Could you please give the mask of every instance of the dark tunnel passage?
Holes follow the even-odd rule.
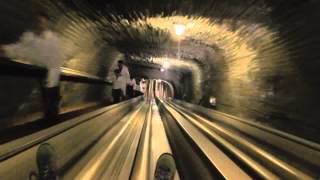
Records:
[[[198,105],[264,125],[319,143],[320,120],[320,33],[320,1],[316,0],[143,0],[75,0],[71,1],[55,0],[11,0],[0,2],[0,53],[0,133],[4,133],[0,142],[4,142],[31,132],[34,127],[36,132],[39,125],[31,125],[44,117],[41,82],[46,70],[41,62],[26,59],[22,57],[12,58],[5,56],[3,52],[4,46],[20,41],[24,32],[35,29],[36,17],[39,12],[45,12],[49,17],[49,25],[51,30],[59,35],[64,56],[60,86],[61,99],[60,112],[63,116],[60,122],[103,106],[112,104],[112,87],[109,80],[119,60],[124,60],[129,69],[131,76],[137,79],[161,79],[172,84],[174,88],[175,99]],[[27,132],[12,136],[5,133],[18,132],[21,128]],[[37,52],[27,52],[35,57]],[[55,56],[49,52],[48,56]]]

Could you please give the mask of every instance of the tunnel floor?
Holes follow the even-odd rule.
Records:
[[[37,177],[71,179],[182,179],[315,179],[319,177],[320,153],[320,145],[278,130],[216,111],[179,101],[156,98],[152,95],[133,99],[87,112],[69,120],[4,143],[0,148],[0,179],[24,179],[32,176]]]

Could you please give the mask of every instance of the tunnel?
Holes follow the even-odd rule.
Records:
[[[168,180],[191,179],[320,179],[320,117],[318,113],[320,109],[320,26],[318,22],[320,15],[320,1],[316,0],[74,0],[11,0],[0,2],[0,152],[0,179],[8,180],[23,179],[104,179],[108,180],[145,179]],[[129,75],[123,88],[115,88],[117,79],[127,76],[122,74],[123,67],[127,68]],[[121,101],[116,101],[116,92],[121,92]],[[127,84],[134,78],[134,85]]]

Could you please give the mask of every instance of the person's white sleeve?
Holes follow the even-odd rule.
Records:
[[[126,79],[127,85],[130,81],[130,74],[127,66],[124,66],[124,76]]]
[[[131,77],[130,79],[130,74],[128,68],[127,69],[127,77],[130,81]]]
[[[18,42],[13,44],[5,45],[3,48],[5,52],[6,56],[10,57],[11,58],[23,58],[27,57],[31,54],[30,50],[31,51],[30,47],[32,47],[34,37],[33,33],[29,32],[27,32],[23,34]]]
[[[16,52],[20,52],[17,50],[21,49],[20,46],[20,44],[16,43],[17,44],[12,44],[3,46],[4,52],[5,50],[5,55],[8,57],[12,58],[16,58],[19,57],[19,53]]]
[[[126,87],[123,87],[121,88],[124,96],[126,96]]]

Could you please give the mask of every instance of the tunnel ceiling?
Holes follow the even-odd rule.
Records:
[[[86,42],[88,46],[80,45],[82,49],[88,49],[90,43],[97,49],[111,46],[132,59],[138,59],[146,61],[152,61],[152,57],[168,57],[175,60],[178,56],[178,41],[181,45],[180,59],[200,65],[204,65],[223,58],[231,61],[243,58],[249,61],[255,58],[261,50],[273,44],[279,43],[281,28],[287,21],[292,22],[288,16],[293,16],[297,10],[309,1],[289,0],[276,1],[272,0],[190,0],[186,1],[178,0],[173,1],[165,0],[150,1],[142,0],[131,1],[127,0],[114,0],[110,1],[102,0],[44,1],[36,1],[30,0],[47,9],[55,22],[55,28],[62,32],[68,39],[75,39],[75,45],[69,45],[65,48],[72,52],[80,44]],[[186,26],[185,34],[181,37],[175,35],[174,24],[182,24]]]
[[[288,6],[290,3],[290,11],[294,10],[294,6],[301,6],[302,2],[298,1],[294,3],[287,1],[270,1],[246,0],[238,1],[234,0],[226,1],[210,1],[206,0],[198,1],[127,1],[120,0],[114,1],[95,0],[91,1],[87,0],[77,0],[75,1],[51,1],[51,3],[46,2],[46,6],[51,13],[59,19],[61,14],[56,11],[63,12],[66,19],[74,19],[75,25],[79,26],[79,22],[83,24],[91,34],[96,39],[95,43],[106,43],[116,48],[121,52],[129,56],[140,57],[145,60],[152,56],[163,57],[161,56],[177,57],[177,42],[181,41],[182,46],[181,51],[181,59],[191,60],[203,63],[210,56],[214,56],[215,53],[232,58],[239,58],[247,56],[254,56],[259,48],[259,42],[274,41],[277,37],[276,24],[269,25],[276,20],[281,21],[281,18],[272,18],[281,11],[288,11]],[[186,31],[182,38],[176,37],[173,31],[173,26],[177,23],[186,25]],[[75,27],[78,29],[82,27]]]
[[[182,61],[177,61],[178,55],[178,43],[181,42],[180,59],[196,66],[214,66],[218,61],[222,61],[230,67],[232,71],[241,75],[250,62],[261,56],[265,56],[263,52],[272,48],[274,52],[279,52],[283,57],[287,55],[286,48],[282,38],[282,28],[288,25],[292,26],[302,21],[297,18],[299,10],[309,1],[287,0],[278,1],[266,0],[228,0],[160,1],[134,1],[116,0],[112,1],[98,0],[77,0],[73,1],[42,1],[41,6],[45,6],[58,22],[56,26],[65,36],[78,39],[81,33],[81,40],[76,40],[77,43],[93,43],[95,48],[109,46],[114,47],[128,58],[141,60],[147,62],[152,62],[154,57],[165,57],[175,62],[171,63],[177,65]],[[176,36],[173,29],[175,24],[182,24],[186,26],[185,34],[181,37]],[[295,32],[294,26],[290,31],[285,33]],[[70,20],[74,22],[70,25]]]
[[[90,65],[89,59],[95,59],[111,49],[115,49],[130,59],[161,64],[166,58],[179,67],[197,67],[190,70],[209,67],[215,70],[219,66],[227,67],[232,73],[240,76],[247,72],[249,64],[258,70],[259,62],[268,57],[280,57],[284,59],[290,58],[290,54],[298,54],[299,49],[293,43],[303,41],[304,46],[313,41],[302,37],[307,33],[317,32],[317,28],[309,28],[311,19],[318,16],[311,10],[319,6],[319,2],[315,0],[202,0],[173,0],[138,0],[134,1],[124,0],[81,0],[65,1],[61,0],[41,1],[30,0],[18,5],[15,0],[2,4],[3,13],[16,16],[20,19],[19,23],[24,20],[23,13],[15,12],[12,7],[22,8],[31,4],[33,9],[37,9],[34,4],[38,4],[41,9],[45,8],[52,18],[54,28],[58,31],[68,40],[64,48],[70,55],[68,64],[76,63],[76,59],[87,59]],[[185,32],[181,37],[176,35],[174,31],[174,24],[182,24],[186,27]],[[311,18],[300,16],[308,11]],[[115,58],[118,54],[112,54],[110,58]],[[75,57],[74,52],[79,52]]]

